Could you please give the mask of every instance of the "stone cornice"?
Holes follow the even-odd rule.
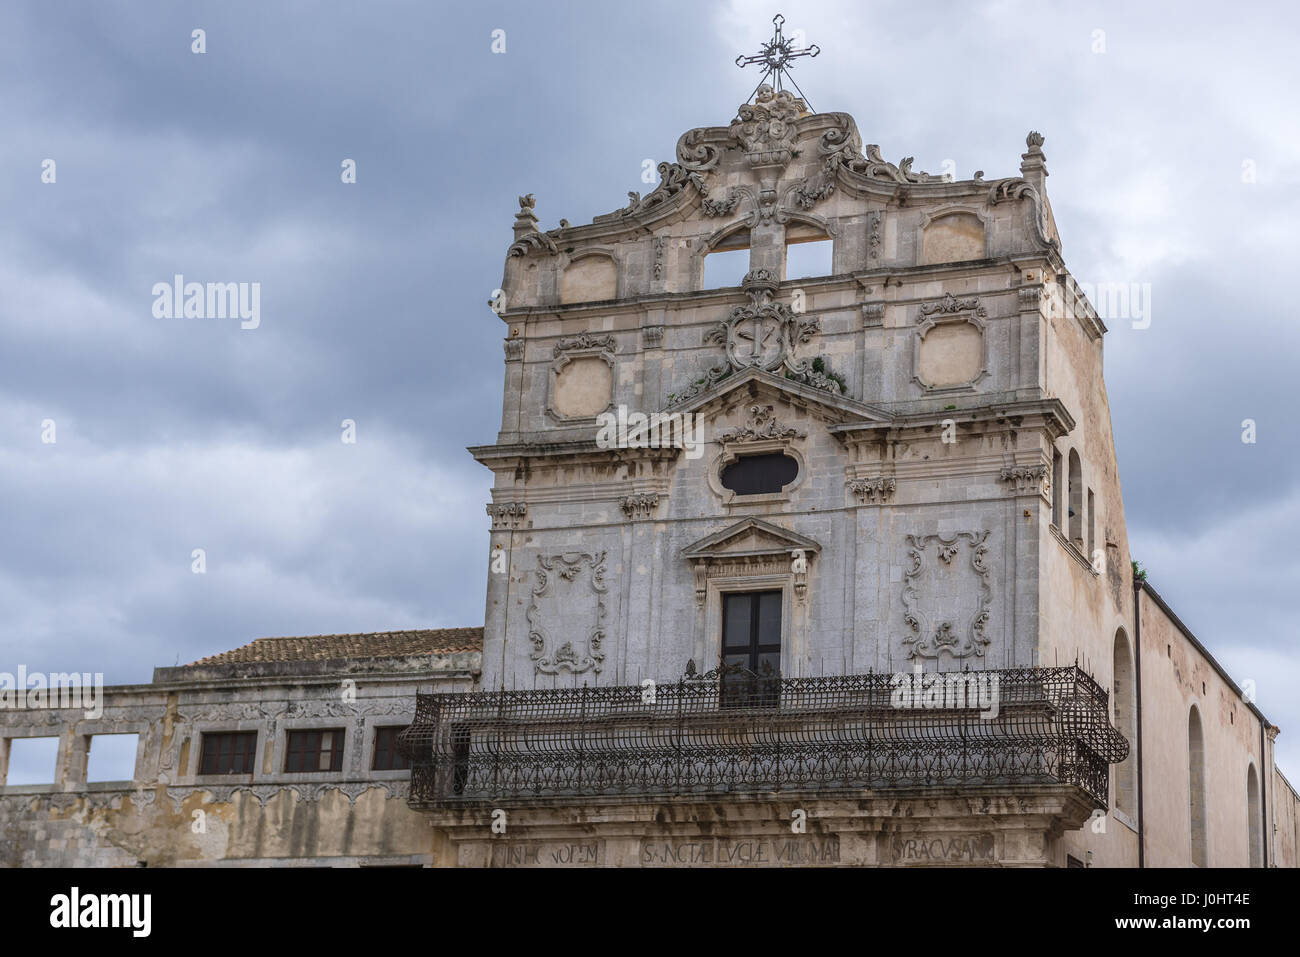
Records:
[[[467,451],[479,462],[490,467],[500,467],[514,460],[531,459],[546,457],[571,459],[584,456],[594,461],[611,463],[630,460],[652,458],[667,459],[676,458],[683,449],[667,446],[660,448],[625,448],[603,449],[597,446],[593,429],[592,439],[530,443],[510,443],[467,447]]]
[[[884,421],[852,423],[830,426],[828,431],[843,436],[850,441],[860,440],[876,441],[891,435],[941,428],[946,419],[958,423],[1006,423],[1009,428],[1042,428],[1052,434],[1053,439],[1074,430],[1075,421],[1058,398],[1043,399],[1023,400],[920,413],[893,416]],[[1041,424],[1036,426],[1027,420],[1040,420]]]
[[[856,286],[868,291],[887,282],[891,288],[913,280],[925,281],[987,273],[1000,267],[1007,267],[1008,276],[1017,274],[1025,263],[1039,264],[1046,257],[1057,270],[1063,268],[1061,261],[1049,251],[1035,251],[960,263],[880,267],[832,276],[782,281],[775,295],[781,299],[791,289],[818,286],[832,291],[838,288],[850,289]],[[503,322],[525,322],[538,318],[558,318],[593,313],[605,318],[622,312],[639,316],[653,308],[661,308],[670,303],[687,303],[693,306],[742,302],[745,297],[740,285],[704,290],[646,293],[619,299],[519,306],[503,309],[498,315]],[[988,297],[1015,293],[1015,287],[995,290],[974,290],[970,293]],[[905,300],[884,300],[885,306],[914,301],[925,301],[933,297],[918,294]]]

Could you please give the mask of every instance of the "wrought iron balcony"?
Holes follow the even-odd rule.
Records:
[[[418,695],[415,721],[399,735],[399,746],[413,763],[409,802],[415,808],[639,801],[654,798],[740,794],[827,795],[916,788],[1064,784],[1080,788],[1098,808],[1108,805],[1108,766],[1127,757],[1128,741],[1109,724],[1107,693],[1078,667],[940,673],[941,687],[919,706],[901,706],[897,678],[889,673],[796,679],[716,672],[654,687],[628,686]],[[996,686],[996,716],[976,702],[970,679],[983,680],[985,692]]]

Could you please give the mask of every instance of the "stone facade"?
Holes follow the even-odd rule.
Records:
[[[936,792],[874,804],[821,803],[819,833],[838,835],[836,863],[893,864],[884,836],[903,828],[920,846],[946,831],[966,835],[989,854],[964,863],[1136,865],[1139,817],[1146,823],[1145,864],[1186,863],[1174,768],[1186,766],[1189,687],[1177,689],[1147,661],[1137,697],[1133,637],[1141,589],[1135,594],[1102,367],[1104,325],[1067,270],[1047,193],[1044,137],[1030,132],[1015,175],[954,181],[886,161],[846,113],[812,113],[790,93],[763,87],[728,125],[687,131],[653,192],[587,224],[540,231],[532,195],[524,199],[502,281],[507,347],[502,427],[495,444],[470,450],[494,474],[493,505],[520,508],[521,521],[491,531],[492,554],[506,557],[488,583],[482,686],[487,689],[626,685],[677,680],[689,665],[719,662],[724,594],[763,587],[782,595],[780,675],[792,678],[872,672],[1036,668],[1078,661],[1113,695],[1110,718],[1133,743],[1139,708],[1159,755],[1131,753],[1117,768],[1106,815],[1044,789],[983,794],[983,810]],[[632,803],[570,811],[532,807],[511,822],[518,849],[493,854],[479,813],[435,811],[446,837],[440,863],[544,863],[549,840],[590,837],[599,863],[680,863],[647,855],[646,842],[755,841],[783,830],[790,809],[735,800],[704,806],[687,802],[664,815]],[[1196,645],[1214,707],[1210,748],[1230,753],[1231,782],[1209,787],[1210,864],[1250,863],[1245,767],[1273,769],[1268,722]],[[615,410],[625,418],[683,415],[700,426],[700,450],[649,441],[601,442],[599,428]],[[741,495],[723,486],[723,470],[754,453],[782,454],[798,463],[793,479],[765,494]],[[786,250],[812,239],[833,244],[828,275],[787,278]],[[705,280],[708,255],[748,249],[749,271],[740,287],[710,288]]]
[[[495,444],[471,451],[496,474],[493,504],[526,506],[526,520],[494,529],[492,548],[508,555],[508,573],[490,578],[484,651],[485,687],[572,683],[580,675],[618,683],[678,677],[688,659],[716,658],[717,635],[687,552],[695,543],[749,516],[763,516],[817,545],[781,669],[790,676],[891,669],[918,660],[949,666],[1029,666],[1075,650],[1077,639],[1054,632],[1055,615],[1039,584],[1082,554],[1052,532],[1049,471],[1054,448],[1079,445],[1090,432],[1089,479],[1099,490],[1119,572],[1127,561],[1118,493],[1098,480],[1110,449],[1108,423],[1084,415],[1078,384],[1099,382],[1101,325],[1064,270],[1046,196],[1041,138],[1032,134],[1017,177],[952,182],[885,162],[844,113],[810,114],[787,93],[765,92],[728,127],[694,130],[683,136],[657,190],[592,223],[542,233],[517,225],[503,283],[508,305],[501,313],[516,358],[507,362],[502,430]],[[701,458],[659,448],[597,448],[596,415],[622,406],[634,413],[699,416],[705,441]],[[719,486],[719,472],[740,453],[783,451],[799,463],[797,477],[777,496],[737,498]],[[576,623],[535,579],[557,555],[587,553],[603,584],[582,575],[567,585],[590,619]],[[833,242],[833,274],[791,283],[784,278],[786,246],[810,237]],[[749,249],[751,271],[742,288],[702,289],[705,256],[738,243]],[[601,658],[582,652],[574,667],[547,668],[551,635],[577,626],[601,634]],[[785,432],[758,445],[745,435],[754,408],[769,409]],[[1097,589],[1112,618],[1125,615],[1125,595]],[[957,562],[939,562],[934,551],[955,536],[964,552]],[[930,608],[925,594],[940,589],[951,607]],[[629,511],[629,496],[654,505]]]
[[[886,161],[845,113],[811,113],[792,95],[762,87],[728,125],[687,131],[653,191],[588,224],[541,231],[533,195],[522,197],[496,308],[505,328],[503,414],[497,442],[470,450],[492,473],[488,584],[481,647],[364,656],[365,642],[328,661],[307,638],[276,663],[236,660],[158,670],[153,685],[113,689],[102,722],[59,711],[3,713],[3,741],[41,733],[61,735],[58,781],[50,787],[8,787],[0,797],[0,859],[9,864],[420,863],[441,866],[1176,866],[1296,866],[1298,798],[1272,762],[1273,727],[1150,587],[1133,580],[1102,368],[1104,326],[1067,271],[1047,194],[1043,136],[1031,132],[1015,175],[954,181]],[[813,774],[769,747],[805,735],[807,718],[770,707],[726,728],[723,697],[694,716],[698,737],[718,732],[724,744],[665,784],[627,762],[648,799],[574,756],[601,735],[609,751],[665,733],[642,689],[672,684],[685,702],[720,664],[728,595],[776,595],[779,679],[808,697],[827,679],[923,672],[1017,675],[1021,684],[1075,661],[1100,700],[1100,728],[1080,696],[1052,704],[1055,725],[1088,724],[1094,739],[1123,745],[1096,753],[1101,776],[984,774],[977,786],[952,787],[942,756],[901,744],[854,772],[877,784],[849,788],[823,765]],[[259,764],[245,780],[205,780],[196,774],[198,740],[212,730],[257,730]],[[86,786],[82,750],[87,736],[108,729],[141,733],[135,782]],[[344,771],[293,776],[282,772],[286,728],[347,728]],[[532,739],[523,725],[417,714],[417,692],[498,705],[540,694]],[[368,771],[374,725],[406,722],[414,773]],[[477,773],[519,752],[537,787],[470,797]],[[833,244],[828,275],[788,279],[786,250],[809,240]],[[739,287],[707,288],[706,257],[747,249],[748,271]],[[868,692],[817,717],[865,735]],[[906,740],[911,726],[874,713],[868,741]],[[772,786],[737,790],[717,782],[743,779],[766,760]],[[751,489],[733,478],[742,469],[772,468]],[[921,729],[970,727],[942,714]],[[211,823],[202,835],[189,827],[200,809]]]

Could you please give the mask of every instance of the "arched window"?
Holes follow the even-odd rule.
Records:
[[[1053,507],[1052,520],[1058,529],[1063,531],[1067,528],[1064,523],[1064,504],[1067,491],[1064,470],[1063,459],[1059,451],[1053,449],[1052,497]]]
[[[1068,461],[1069,475],[1069,493],[1068,497],[1069,513],[1069,539],[1082,549],[1084,544],[1083,539],[1083,485],[1081,471],[1081,461],[1076,449],[1070,449]]]
[[[1123,629],[1118,629],[1114,637],[1113,650],[1113,695],[1114,725],[1125,737],[1129,744],[1129,752],[1127,758],[1115,768],[1115,807],[1132,818],[1136,812],[1136,690],[1133,659],[1130,643]]]
[[[1194,704],[1190,710],[1188,722],[1189,808],[1192,865],[1206,868],[1208,855],[1206,802],[1205,757],[1204,736],[1198,709]]]
[[[1258,776],[1253,764],[1248,768],[1247,779],[1247,799],[1249,867],[1263,867],[1263,846],[1261,820],[1261,797]]]

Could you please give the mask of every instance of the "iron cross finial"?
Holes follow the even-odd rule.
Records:
[[[755,55],[739,55],[735,62],[741,68],[753,64],[764,65],[765,71],[750,99],[771,77],[774,90],[778,92],[783,89],[782,79],[788,79],[803,100],[808,100],[788,73],[794,66],[792,61],[799,57],[816,57],[821,49],[815,45],[799,48],[794,47],[792,40],[785,37],[783,33],[784,18],[780,13],[773,18],[774,34],[771,40],[763,44],[761,51]]]

